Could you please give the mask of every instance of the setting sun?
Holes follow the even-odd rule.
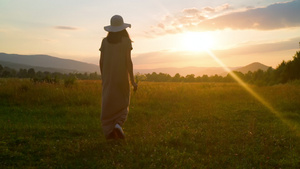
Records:
[[[183,35],[183,44],[184,50],[193,51],[197,52],[198,51],[204,51],[212,48],[214,44],[214,41],[213,36],[206,32],[188,32]]]

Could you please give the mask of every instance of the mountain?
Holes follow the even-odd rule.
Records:
[[[221,67],[191,67],[177,68],[172,67],[168,68],[164,68],[148,69],[135,69],[134,72],[137,73],[145,74],[154,72],[159,73],[166,73],[172,76],[173,76],[177,73],[178,73],[183,76],[185,76],[189,74],[193,74],[196,76],[201,76],[206,75],[210,76],[215,75],[226,76],[228,73],[224,71],[225,70]],[[260,69],[264,71],[265,71],[270,67],[257,62],[255,62],[248,65],[241,67],[228,67],[230,70],[234,71],[238,71],[244,73],[244,74],[248,72],[249,71],[253,72]]]
[[[27,70],[31,68],[32,68],[36,71],[47,72],[54,72],[67,73],[65,74],[77,72],[79,71],[73,70],[52,68],[44,67],[33,66],[20,64],[8,62],[5,62],[0,60],[0,65],[2,65],[4,67],[8,67],[16,70],[23,69],[27,69]]]
[[[37,71],[59,72],[64,73],[71,73],[76,72],[85,73],[83,72],[92,73],[96,72],[99,73],[99,66],[97,65],[87,63],[68,59],[63,59],[47,55],[26,55],[10,54],[0,53],[0,63],[2,66],[6,66],[17,70],[23,68],[21,69],[26,69],[33,68]],[[146,69],[134,69],[134,73],[138,73],[145,74],[154,72],[159,73],[165,73],[173,76],[177,73],[183,76],[190,74],[194,74],[196,76],[201,76],[206,75],[211,76],[217,74],[217,75],[226,76],[228,73],[224,71],[223,67],[187,67],[181,68],[170,67],[166,68]],[[238,71],[246,74],[249,70],[253,72],[259,69],[265,71],[270,67],[257,62],[255,62],[248,65],[241,67],[229,67],[230,70]]]
[[[17,69],[18,68],[28,69],[29,68],[36,68],[37,70],[53,72],[57,71],[60,72],[64,73],[73,72],[78,72],[82,73],[86,72],[90,73],[95,72],[100,72],[99,67],[98,65],[90,64],[78,61],[68,59],[64,59],[51,56],[47,55],[24,55],[12,54],[0,53],[0,64]]]
[[[248,72],[249,71],[253,72],[258,70],[260,69],[264,71],[265,71],[269,68],[271,67],[265,65],[258,62],[253,62],[255,63],[252,63],[243,67],[235,69],[233,70],[235,71],[242,72],[244,74]]]

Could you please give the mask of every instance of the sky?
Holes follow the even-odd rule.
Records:
[[[57,57],[82,61],[95,64],[99,63],[99,48],[102,40],[107,34],[102,27],[110,25],[110,18],[116,14],[121,15],[126,23],[130,23],[132,27],[127,29],[133,41],[132,59],[135,69],[149,69],[167,67],[187,67],[191,66],[202,67],[219,67],[218,63],[208,55],[207,51],[214,53],[224,64],[231,67],[242,66],[255,62],[259,62],[275,68],[284,60],[292,60],[295,53],[299,51],[300,33],[300,0],[214,0],[210,1],[198,0],[153,0],[149,1],[133,0],[113,0],[107,1],[89,0],[0,0],[0,52],[26,55],[37,54],[45,54]]]

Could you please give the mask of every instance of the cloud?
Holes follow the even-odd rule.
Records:
[[[165,28],[164,24],[160,23],[156,26],[163,29]]]
[[[222,30],[228,28],[235,30],[247,30],[251,29],[256,30],[271,30],[295,27],[300,27],[300,18],[299,20],[300,12],[300,0],[291,1],[282,3],[277,3],[270,5],[266,7],[256,8],[253,7],[245,8],[245,10],[237,12],[228,12],[231,7],[228,3],[214,8],[208,6],[201,9],[195,8],[186,8],[179,12],[172,15],[165,16],[157,26],[153,26],[151,30],[147,32],[148,36],[151,34],[154,35],[173,34],[180,33],[184,31],[205,31]]]
[[[230,8],[230,5],[229,4],[225,4],[216,8],[217,11],[221,11],[226,10]]]
[[[198,24],[197,26],[199,30],[213,30],[229,28],[242,30],[243,29],[268,30],[272,30],[277,29],[293,27],[300,27],[300,18],[299,20],[300,13],[300,1],[298,0],[297,1],[293,1],[285,3],[276,3],[264,8],[259,8],[251,9],[241,12],[236,12],[221,16],[211,19],[206,20]]]
[[[207,19],[228,9],[229,9],[229,4],[223,4],[225,5],[218,6],[214,8],[212,7],[205,7],[201,9],[193,8],[186,8],[177,13],[170,15],[165,16],[157,25],[152,27],[150,31],[144,32],[149,36],[150,34],[154,35],[173,34],[180,33],[187,29],[192,30],[196,29],[198,24]]]
[[[183,9],[182,11],[183,15],[184,13],[186,17],[191,17],[199,15],[201,15],[202,12],[196,8],[185,8],[187,9]]]
[[[219,59],[223,60],[227,60],[229,65],[236,63],[237,59],[242,64],[248,64],[255,61],[264,61],[268,60],[268,64],[266,61],[266,64],[274,65],[278,64],[285,58],[290,58],[291,55],[285,53],[292,53],[286,51],[296,51],[299,49],[299,45],[300,37],[290,39],[276,42],[271,42],[259,44],[244,44],[239,46],[239,47],[222,50],[216,50],[212,51]],[[214,65],[216,64],[210,56],[206,52],[197,53],[185,51],[172,51],[165,50],[161,51],[137,54],[132,58],[134,63],[135,67],[140,68],[145,68],[174,67],[197,66]],[[273,56],[277,54],[277,58]]]
[[[206,7],[202,9],[206,10],[204,11],[211,12],[215,12],[215,9],[211,7]]]
[[[224,4],[215,8],[211,7],[205,7],[203,8],[204,12],[208,13],[212,13],[219,12],[226,10],[230,8],[230,5],[228,4]]]
[[[56,26],[53,28],[57,29],[64,30],[78,30],[78,28],[67,26]]]
[[[299,47],[300,37],[295,37],[297,38],[294,38],[282,41],[259,44],[255,44],[249,45],[245,44],[240,46],[240,47],[233,48],[226,50],[219,50],[213,51],[217,54],[221,56],[227,57],[232,56],[244,55],[253,54],[261,54],[271,52],[275,52],[289,50],[297,50]]]

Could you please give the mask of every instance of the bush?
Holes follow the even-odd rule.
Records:
[[[31,77],[31,81],[33,81],[35,83],[44,83],[55,84],[59,83],[59,80],[57,76],[53,77],[52,77],[48,75],[47,76],[41,77],[36,76],[32,78]]]
[[[75,84],[75,83],[77,79],[75,76],[70,76],[64,79],[64,83],[65,87],[69,87]]]

